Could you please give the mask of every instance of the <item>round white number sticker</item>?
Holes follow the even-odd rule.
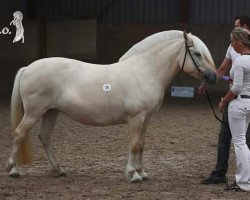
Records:
[[[103,86],[103,90],[106,92],[111,90],[111,85],[109,84],[104,84]]]

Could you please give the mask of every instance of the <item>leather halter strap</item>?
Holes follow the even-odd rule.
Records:
[[[192,47],[188,45],[187,36],[186,38],[186,34],[187,33],[183,32],[183,35],[185,39],[185,54],[183,62],[181,69],[183,71],[187,55],[187,53],[189,54],[195,66],[199,73],[202,77],[203,78],[205,78],[205,74],[200,70],[191,53],[189,47]]]

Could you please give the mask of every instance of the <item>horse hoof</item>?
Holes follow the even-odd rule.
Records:
[[[142,181],[142,177],[136,172],[135,172],[132,177],[131,179],[131,183],[137,183]]]
[[[20,174],[19,173],[16,169],[17,168],[12,168],[10,172],[9,171],[9,176],[12,178],[20,178]]]
[[[141,173],[139,173],[142,178],[143,181],[148,181],[149,180],[149,176],[147,174],[147,172],[146,174],[143,170]]]
[[[62,177],[66,176],[66,173],[64,172],[60,172],[62,173],[57,173],[53,176],[58,177]]]
[[[66,176],[65,170],[61,167],[59,166],[55,167],[51,166],[49,171],[50,171],[51,176],[58,177]]]
[[[13,173],[8,175],[12,178],[20,178],[21,177],[19,173]]]

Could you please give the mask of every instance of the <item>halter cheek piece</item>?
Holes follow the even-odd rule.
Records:
[[[187,51],[190,56],[196,68],[203,79],[206,79],[206,75],[200,70],[191,53],[189,47],[191,47],[194,45],[189,45],[188,42],[187,36],[185,32],[183,32],[183,33],[185,40],[185,54],[183,62],[181,69],[183,71],[184,66],[187,54]]]
[[[202,78],[206,80],[207,78],[207,76],[203,73],[202,73],[194,59],[190,51],[189,47],[192,47],[193,45],[188,46],[187,36],[185,32],[183,32],[183,33],[185,40],[185,54],[184,59],[181,70],[183,71],[184,66],[187,54],[187,52],[188,52],[195,66]],[[217,116],[212,105],[212,103],[209,95],[207,91],[208,90],[205,90],[206,94],[207,97],[211,108],[214,115],[217,120],[224,124],[226,124],[229,122],[225,122],[222,118],[222,120]]]

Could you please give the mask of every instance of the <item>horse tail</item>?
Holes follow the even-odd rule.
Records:
[[[20,93],[20,84],[22,76],[25,70],[25,66],[18,71],[18,72],[15,78],[14,85],[11,98],[11,131],[14,137],[16,135],[15,131],[18,126],[20,123],[24,115],[24,110],[22,101]],[[32,144],[31,135],[28,133],[19,148],[17,156],[17,162],[20,164],[30,164],[31,162],[31,148]]]

